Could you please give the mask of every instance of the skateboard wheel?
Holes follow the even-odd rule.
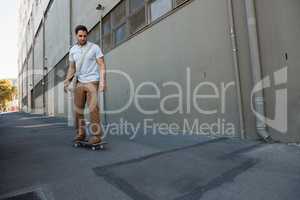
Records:
[[[92,150],[95,151],[96,149],[96,147],[92,147]]]
[[[100,145],[100,149],[102,149],[103,151],[104,147],[103,145],[102,145]]]
[[[80,147],[79,146],[79,144],[75,143],[74,146],[76,148]]]

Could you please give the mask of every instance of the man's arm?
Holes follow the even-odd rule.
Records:
[[[104,59],[104,57],[100,57],[102,58],[97,58],[96,61],[99,67],[100,76],[99,91],[101,92],[105,91],[106,87],[106,67]]]
[[[74,62],[70,62],[66,76],[65,80],[64,81],[64,90],[67,91],[67,89],[70,83],[74,77],[76,70],[75,64]]]

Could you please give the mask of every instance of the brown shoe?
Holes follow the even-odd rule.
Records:
[[[96,144],[101,143],[102,140],[101,139],[100,135],[96,135],[91,137],[90,137],[88,141],[89,144]]]
[[[86,137],[86,134],[84,132],[80,131],[78,131],[76,135],[74,140],[77,141],[84,141]]]

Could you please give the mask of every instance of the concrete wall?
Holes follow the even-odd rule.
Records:
[[[33,30],[35,34],[38,30],[40,24],[42,20],[44,12],[43,5],[43,4],[41,0],[37,0],[38,2],[39,3],[34,3],[33,6],[33,25],[34,27]]]
[[[22,68],[24,65],[24,64],[26,57],[26,44],[25,46],[26,41],[24,40],[20,43],[24,44],[20,47],[18,48],[20,48],[19,52],[20,50],[19,57]]]
[[[272,77],[274,72],[288,65],[288,84],[286,85],[274,86],[274,81],[272,81],[272,87],[265,91],[266,97],[266,113],[269,118],[275,118],[275,109],[276,103],[274,90],[288,87],[288,134],[283,134],[271,128],[269,130],[273,137],[282,141],[300,141],[300,136],[299,132],[300,128],[300,119],[299,114],[300,106],[299,102],[300,96],[299,84],[300,64],[300,59],[299,55],[300,49],[300,41],[299,37],[300,33],[300,0],[273,0],[271,4],[269,0],[257,0],[256,4],[258,19],[259,36],[260,40],[261,59],[263,68],[263,75]],[[288,60],[285,59],[286,52],[288,56]]]
[[[41,95],[39,96],[34,99],[34,103],[35,107],[34,112],[36,114],[43,114],[44,110],[43,112],[43,95]]]
[[[43,8],[40,8],[44,11],[45,11],[51,0],[41,0],[41,7]]]
[[[27,76],[28,84],[28,93],[27,91],[28,97],[28,107],[30,113],[31,111],[31,102],[32,98],[31,94],[31,90],[33,87],[33,73],[32,75],[33,69],[33,50],[31,49],[28,59],[28,78]]]
[[[26,52],[28,53],[31,47],[31,45],[33,42],[34,33],[33,32],[33,23],[32,19],[33,21],[32,17],[31,17],[28,23],[28,25],[26,29],[25,38],[26,36]]]
[[[46,98],[46,110],[48,115],[50,116],[54,116],[55,112],[55,101],[54,84],[54,75],[53,73],[49,73],[49,75],[47,77],[47,84],[46,91],[47,89]]]
[[[88,0],[90,1],[82,0],[77,0],[72,2],[72,31],[74,32],[75,27],[80,24],[86,25],[89,31],[99,20],[100,18],[100,12],[96,10],[96,7],[99,1],[95,0]],[[73,37],[74,41],[75,43],[75,37]]]
[[[43,32],[43,28],[41,28],[37,34],[35,39],[34,50],[34,86],[42,79],[43,75]]]
[[[107,54],[105,58],[107,63],[108,69],[121,70],[130,75],[134,82],[136,87],[141,83],[145,81],[151,81],[158,85],[162,98],[169,94],[177,93],[177,89],[173,87],[163,87],[163,83],[169,81],[177,81],[186,89],[186,71],[187,67],[191,67],[191,86],[193,90],[200,83],[204,81],[214,82],[220,88],[221,82],[228,83],[235,81],[227,17],[228,15],[226,1],[212,0],[193,1],[193,2],[142,33],[131,39]],[[208,100],[197,103],[203,108],[208,109],[218,109],[218,114],[208,115],[199,114],[193,107],[190,113],[186,113],[182,114],[178,113],[170,115],[160,113],[148,116],[140,113],[135,106],[131,105],[125,112],[108,116],[109,122],[118,121],[122,116],[132,122],[139,122],[146,118],[152,118],[156,121],[170,123],[176,122],[181,125],[184,118],[190,121],[198,119],[202,122],[214,122],[219,118],[226,118],[227,122],[233,123],[237,129],[239,129],[236,91],[235,87],[230,87],[227,92],[226,99],[226,112],[222,115],[220,100]],[[109,74],[108,77],[108,90],[106,96],[106,101],[107,109],[113,109],[120,108],[128,101],[129,95],[128,84],[124,78]],[[140,103],[144,109],[152,109],[159,108],[159,100],[148,100]],[[174,100],[169,100],[167,107],[174,110],[174,105],[179,104]],[[200,94],[212,94],[211,88],[202,88]],[[149,87],[142,90],[148,94],[153,94],[153,88]],[[183,105],[188,104],[185,98]]]
[[[57,116],[67,117],[67,106],[68,102],[67,95],[64,91],[63,86],[63,82],[60,82],[59,84],[55,86],[53,90],[54,90],[54,95],[55,99],[54,100],[55,104],[54,109],[54,115]]]
[[[68,27],[69,21],[69,0],[61,0],[59,1],[54,1],[50,9],[47,14],[45,24],[45,53],[47,60],[47,65],[49,71],[62,59],[69,49],[69,25]]]
[[[26,61],[22,75],[23,87],[22,94],[23,92],[22,97],[28,96],[27,95],[27,80],[28,82],[27,76],[28,78],[27,73],[27,66],[28,66]]]
[[[33,58],[33,50],[31,49],[28,59],[28,77],[29,89],[30,91],[33,86],[33,75],[32,73],[34,68],[33,63],[34,65],[33,61],[34,63]]]

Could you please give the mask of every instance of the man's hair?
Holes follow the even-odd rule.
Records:
[[[75,34],[76,34],[80,31],[83,31],[88,32],[87,28],[85,28],[87,27],[83,25],[80,25],[76,26],[75,30]]]

